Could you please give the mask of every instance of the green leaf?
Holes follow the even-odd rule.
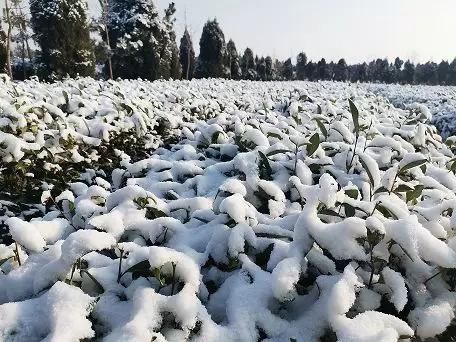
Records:
[[[224,132],[219,131],[215,131],[217,132],[214,132],[211,138],[211,142],[212,144],[216,144],[218,140],[218,137]]]
[[[417,199],[421,196],[423,191],[425,187],[424,186],[420,184],[421,185],[414,186],[416,187],[412,190],[406,193],[406,202],[408,202],[413,201]]]
[[[455,172],[456,170],[456,161],[453,161],[450,167],[450,171]]]
[[[324,208],[323,208],[318,211],[318,214],[322,215],[338,217],[342,217],[335,211],[330,209]]]
[[[373,176],[370,171],[366,163],[361,155],[358,155],[359,159],[360,162],[362,166],[366,172],[368,176],[371,186],[374,187],[374,180]]]
[[[317,114],[322,114],[322,109],[320,105],[321,104],[317,104]]]
[[[359,113],[358,109],[355,104],[350,98],[349,101],[350,111],[352,115],[353,125],[354,123],[355,133],[357,137],[359,134],[360,129],[359,120]]]
[[[381,187],[379,187],[374,193],[374,194],[385,193],[389,192],[389,190],[383,186]]]
[[[320,138],[318,133],[316,133],[309,139],[309,143],[307,146],[307,154],[310,158],[313,155],[318,148],[320,144]]]
[[[132,273],[148,271],[150,270],[150,264],[148,260],[143,260],[132,266],[126,270],[121,273],[121,277],[127,273]]]
[[[289,150],[281,149],[277,149],[279,150],[272,151],[266,154],[268,155],[265,156],[269,157],[273,156],[277,154],[292,152]]]
[[[389,209],[384,206],[378,203],[376,207],[379,212],[382,213],[383,216],[387,218],[392,218],[397,220],[398,219],[396,215],[389,210]]]
[[[398,172],[398,174],[402,174],[411,169],[417,167],[424,165],[427,161],[426,159],[422,159],[420,160],[416,160],[409,163],[402,167]]]
[[[343,203],[343,205],[345,212],[346,217],[354,217],[356,213],[356,211],[354,207],[346,203]]]
[[[103,287],[94,276],[89,273],[90,272],[84,269],[82,269],[80,270],[81,276],[84,273],[93,281],[97,288],[98,292],[102,293],[104,292],[104,288]]]
[[[270,165],[269,161],[267,157],[263,152],[259,151],[260,159],[261,159],[259,165],[260,177],[261,177],[268,180],[272,178],[272,169]]]
[[[153,274],[155,278],[159,281],[161,287],[164,287],[166,284],[165,278],[161,277],[161,270],[160,268],[156,268],[153,270]]]
[[[314,120],[322,133],[325,137],[326,139],[328,136],[328,132],[325,127],[321,120],[319,118],[315,118],[312,120]]]
[[[268,132],[267,135],[268,139],[270,137],[278,138],[276,139],[282,140],[282,136],[280,134],[272,132]]]
[[[407,192],[413,190],[413,188],[405,184],[401,184],[393,191],[396,193]]]
[[[168,217],[168,215],[159,209],[157,208],[151,207],[147,207],[146,216],[147,219],[154,219],[162,217]]]
[[[359,191],[356,189],[349,189],[344,191],[345,195],[346,195],[351,198],[353,199],[357,199],[359,194]]]
[[[75,203],[73,201],[69,201],[69,209],[72,214],[76,213],[75,212],[76,206],[75,208]]]
[[[69,96],[67,91],[63,90],[62,92],[65,99],[66,104],[69,104]]]
[[[0,267],[6,262],[11,259],[15,257],[14,256],[10,256],[10,257],[2,259],[0,259]]]

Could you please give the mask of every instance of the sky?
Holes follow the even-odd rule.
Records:
[[[456,57],[456,0],[174,0],[177,9],[176,16],[176,31],[179,39],[186,25],[192,35],[196,52],[204,23],[209,19],[217,18],[225,35],[226,40],[233,38],[239,51],[243,51],[246,47],[252,48],[255,54],[284,59],[304,51],[310,60],[318,60],[323,57],[336,61],[342,57],[352,63],[387,57],[392,60],[397,56],[417,62],[432,60],[438,62],[443,59],[452,60]],[[170,0],[155,0],[156,6],[162,10],[167,7]],[[98,0],[88,0],[92,13],[97,13]]]

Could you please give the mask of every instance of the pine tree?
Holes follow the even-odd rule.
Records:
[[[449,80],[449,77],[450,65],[447,61],[443,61],[442,59],[441,63],[439,63],[437,72],[438,74],[438,83],[442,85],[447,85]]]
[[[250,48],[246,48],[242,57],[241,61],[242,77],[243,79],[252,80],[256,80],[258,76],[257,73],[255,60],[253,52]]]
[[[265,74],[265,79],[266,81],[270,81],[274,80],[274,76],[273,63],[272,58],[269,56],[268,55],[265,59],[265,69],[266,67]]]
[[[182,72],[183,78],[188,79],[186,80],[192,79],[194,71],[195,63],[195,54],[191,37],[186,27],[180,42],[180,63],[182,67]]]
[[[334,77],[336,81],[346,81],[348,78],[348,67],[346,62],[344,58],[340,59],[334,69]]]
[[[266,81],[267,80],[266,71],[266,61],[264,57],[261,57],[260,59],[259,57],[256,63],[256,69],[258,77],[258,79],[262,81]]]
[[[456,85],[456,57],[450,64],[448,75],[448,84],[453,86]]]
[[[200,41],[200,54],[198,58],[195,70],[195,77],[200,78],[207,78],[211,77],[215,78],[222,77],[226,77],[228,73],[225,67],[226,47],[224,35],[216,19],[207,22],[204,27]]]
[[[317,64],[317,78],[320,80],[328,80],[330,77],[328,66],[325,59],[323,57]]]
[[[411,60],[407,60],[404,64],[404,66],[402,74],[402,81],[408,84],[412,84],[414,83],[415,73],[415,68],[414,64],[409,61]]]
[[[108,12],[108,25],[112,54],[112,61],[113,73],[117,76],[123,78],[142,78],[152,80],[162,78],[167,79],[171,77],[176,78],[180,77],[179,51],[177,46],[175,33],[173,28],[174,20],[175,6],[172,2],[165,11],[165,15],[162,19],[151,0],[110,0]]]
[[[241,78],[242,73],[240,65],[240,62],[239,55],[236,48],[234,41],[230,39],[227,45],[226,57],[229,70],[229,78],[232,79],[237,80]]]
[[[87,21],[87,3],[82,0],[30,0],[31,21],[33,29],[35,33],[35,38],[41,49],[38,59],[43,77],[49,77],[51,73],[58,77],[63,77],[67,75],[74,77],[78,75],[83,76],[90,76],[94,74],[95,70],[94,55],[89,33],[89,29]]]
[[[177,79],[181,78],[182,69],[179,60],[179,49],[176,42],[176,36],[173,26],[175,22],[174,14],[176,13],[175,3],[171,2],[165,11],[165,15],[162,21],[162,25],[158,27],[157,33],[154,38],[158,41],[159,49],[159,71],[155,78],[169,79],[170,78]]]
[[[314,81],[317,77],[317,66],[314,62],[310,61],[309,61],[306,66],[305,70],[306,78],[310,81]]]
[[[302,53],[299,53],[297,57],[296,72],[296,76],[298,80],[305,80],[306,78],[306,73],[307,57],[305,53],[301,52]]]
[[[283,63],[282,75],[285,80],[292,80],[294,72],[293,71],[293,65],[290,57]]]

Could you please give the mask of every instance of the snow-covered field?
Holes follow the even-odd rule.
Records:
[[[400,102],[407,92],[394,86],[382,90],[389,101],[368,85],[333,83],[260,83],[217,80],[154,82],[133,81],[105,82],[82,79],[53,84],[3,82],[0,87],[0,151],[1,163],[0,220],[11,235],[3,234],[0,249],[0,341],[69,341],[92,340],[119,341],[373,341],[422,340],[439,335],[439,340],[449,341],[456,302],[456,161],[451,137],[446,144],[429,122],[433,109],[418,105],[398,109],[389,104],[394,95]],[[426,87],[419,94],[426,99]]]
[[[365,86],[366,89],[383,96],[390,100],[393,105],[399,108],[405,109],[413,107],[417,105],[424,104],[433,115],[432,122],[439,130],[442,136],[447,137],[456,135],[456,87],[438,86],[425,86],[403,85],[370,84]]]

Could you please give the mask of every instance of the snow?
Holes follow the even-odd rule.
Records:
[[[395,341],[401,338],[433,338],[445,331],[453,320],[456,301],[452,280],[456,262],[456,177],[451,167],[455,157],[454,138],[445,142],[430,122],[439,122],[444,107],[423,100],[445,97],[424,86],[410,96],[408,87],[322,82],[237,82],[225,80],[161,81],[124,80],[103,82],[84,78],[47,84],[34,80],[15,83],[19,97],[7,91],[10,83],[0,84],[0,156],[6,169],[39,165],[53,173],[66,172],[67,167],[81,170],[67,184],[39,177],[42,170],[29,169],[24,173],[36,187],[36,203],[14,203],[14,198],[0,201],[0,222],[9,232],[0,243],[0,339],[70,341],[97,338],[108,341],[258,341],[320,341],[326,333],[335,334],[338,341]],[[358,146],[354,149],[355,134],[347,100],[352,97],[360,112],[360,122],[368,127],[359,133]],[[321,133],[319,147],[310,157],[307,152],[308,142],[316,131]],[[326,126],[327,138],[315,124],[316,116]],[[396,108],[379,93],[399,98]],[[125,137],[141,139],[129,146],[121,145]],[[422,167],[408,168],[409,163],[427,160]],[[314,103],[300,100],[301,94],[308,94]],[[165,137],[158,131],[167,122]],[[65,90],[69,96],[68,106],[62,95]],[[409,96],[424,99],[405,102]]]

